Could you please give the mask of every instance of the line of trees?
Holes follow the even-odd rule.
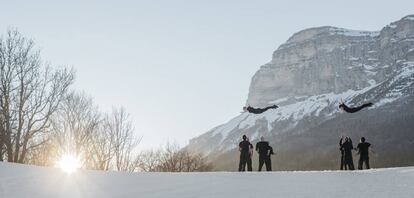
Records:
[[[40,52],[34,48],[34,41],[25,37],[16,30],[9,30],[5,36],[0,37],[0,161],[51,166],[55,164],[59,157],[65,154],[70,154],[80,157],[84,169],[130,171],[169,171],[173,172],[192,171],[207,171],[213,169],[203,156],[191,153],[173,144],[168,144],[164,147],[157,150],[138,152],[137,147],[141,139],[135,133],[131,118],[124,108],[113,108],[110,113],[102,113],[90,97],[83,93],[70,89],[75,77],[75,73],[73,69],[65,67],[52,67],[41,60]]]
[[[176,144],[167,143],[166,145],[156,150],[150,150],[142,152],[139,156],[137,160],[137,166],[138,170],[148,172],[202,172],[214,170],[213,169],[212,163],[208,162],[205,156],[198,153],[193,153],[186,149],[182,149]]]

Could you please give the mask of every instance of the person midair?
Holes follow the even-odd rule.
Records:
[[[368,107],[370,107],[374,104],[370,102],[357,107],[349,107],[346,105],[345,104],[341,98],[341,101],[339,103],[339,108],[348,113],[354,113],[360,111],[362,109]]]
[[[243,112],[247,112],[255,114],[260,114],[270,109],[275,109],[279,107],[276,105],[269,106],[264,108],[255,108],[248,105],[248,106],[243,107]]]
[[[366,169],[370,169],[369,160],[369,148],[371,145],[370,143],[366,142],[364,137],[361,137],[360,142],[357,146],[358,153],[360,156],[358,164],[358,169],[361,170],[363,169],[363,163],[365,163]]]

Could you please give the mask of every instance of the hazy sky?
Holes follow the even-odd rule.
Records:
[[[246,101],[251,77],[260,66],[270,61],[272,52],[295,32],[309,27],[329,25],[353,29],[368,30],[376,30],[409,14],[414,14],[414,1],[345,0],[261,1],[244,0],[230,1],[197,0],[135,1],[74,1],[19,1],[0,1],[0,31],[3,35],[8,28],[13,27],[17,28],[25,35],[34,39],[44,59],[55,65],[73,66],[77,72],[75,87],[93,97],[102,110],[107,111],[113,106],[124,106],[133,118],[137,134],[142,136],[141,148],[155,147],[168,141],[176,141],[183,146],[191,138],[203,133],[237,115]]]

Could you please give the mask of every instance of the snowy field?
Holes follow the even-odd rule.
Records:
[[[69,175],[58,169],[4,163],[0,163],[0,198],[12,197],[43,198],[74,198],[95,197],[99,198],[110,197],[129,197],[139,198],[154,197],[177,198],[209,197],[213,198],[246,197],[258,198],[263,197],[269,198],[273,197],[288,198],[294,197],[337,198],[345,197],[350,198],[414,198],[414,167],[380,169],[364,171],[343,172],[337,171],[279,172],[268,173],[264,172],[242,173],[219,172],[215,173],[127,173],[115,172],[81,171]]]

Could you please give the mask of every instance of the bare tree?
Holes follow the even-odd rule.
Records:
[[[110,144],[113,150],[113,162],[116,170],[121,171],[134,171],[136,167],[135,161],[136,153],[135,149],[140,142],[140,138],[137,138],[134,133],[134,129],[129,115],[124,108],[113,108],[111,114],[106,116],[104,123],[104,128],[109,136]]]
[[[6,151],[5,142],[5,134],[4,121],[3,114],[0,113],[0,161],[4,161],[4,156]],[[3,98],[0,94],[0,101]]]
[[[100,112],[91,99],[82,94],[74,92],[68,94],[68,89],[74,79],[74,72],[70,69],[53,69],[41,61],[39,50],[35,50],[33,41],[24,37],[16,30],[9,30],[5,37],[0,37],[0,161],[6,159],[10,162],[29,163],[44,165],[51,165],[61,154],[72,154],[80,157],[83,161],[84,168],[88,168],[105,170],[114,169],[125,171],[134,171],[138,162],[135,149],[141,139],[135,136],[131,120],[124,108],[114,109],[111,114],[106,115],[103,120]]]
[[[100,132],[101,114],[98,109],[98,107],[93,104],[92,99],[81,93],[72,92],[67,94],[58,112],[53,117],[52,122],[53,126],[52,139],[57,147],[55,150],[55,156],[60,156],[63,154],[69,154],[81,157],[84,168],[90,168],[93,163],[95,153],[93,145],[95,145],[97,140],[96,138]]]
[[[203,155],[190,152],[186,149],[180,148],[177,144],[173,143],[167,143],[165,146],[155,151],[153,150],[144,151],[140,153],[139,162],[137,165],[140,171],[153,172],[157,171],[162,172],[196,172],[210,171],[214,168]]]
[[[46,141],[46,142],[34,148],[28,152],[27,158],[25,163],[27,163],[42,166],[51,166],[56,165],[57,161],[55,160],[57,159],[56,150],[60,146],[56,145],[56,142],[50,141]]]
[[[44,64],[41,60],[39,51],[35,50],[33,41],[24,37],[16,30],[9,30],[4,38],[0,38],[0,93],[1,135],[1,142],[4,154],[9,162],[17,162],[24,163],[28,152],[43,144],[48,139],[44,137],[50,127],[50,118],[56,111],[64,96],[74,79],[74,74],[73,70],[64,68],[54,70],[46,64]]]
[[[93,162],[90,166],[90,168],[100,170],[109,170],[113,167],[111,162],[113,161],[114,149],[110,140],[111,139],[110,135],[107,130],[104,129],[103,124],[101,124],[99,133],[97,133],[94,139],[93,144],[91,144],[93,153]]]
[[[180,162],[181,158],[180,153],[180,149],[178,145],[179,144],[167,142],[164,148],[163,147],[163,152],[161,152],[161,163],[159,167],[159,170],[163,172],[181,172]]]
[[[159,166],[160,168],[161,160],[161,149],[155,150],[151,149],[153,150],[142,151],[138,156],[138,160],[137,165],[139,171],[149,172],[153,172],[158,171]]]
[[[58,158],[64,154],[76,155],[81,161],[83,168],[88,169],[108,170],[131,171],[135,171],[138,162],[136,156],[135,148],[138,144],[139,140],[134,134],[132,123],[129,116],[123,108],[118,109],[114,108],[111,114],[105,115],[103,119],[97,106],[93,104],[92,99],[81,93],[74,92],[67,94],[61,105],[61,106],[52,119],[52,131],[48,137],[48,142],[35,150],[31,156],[31,163],[35,163],[41,165],[50,165],[58,160]]]

